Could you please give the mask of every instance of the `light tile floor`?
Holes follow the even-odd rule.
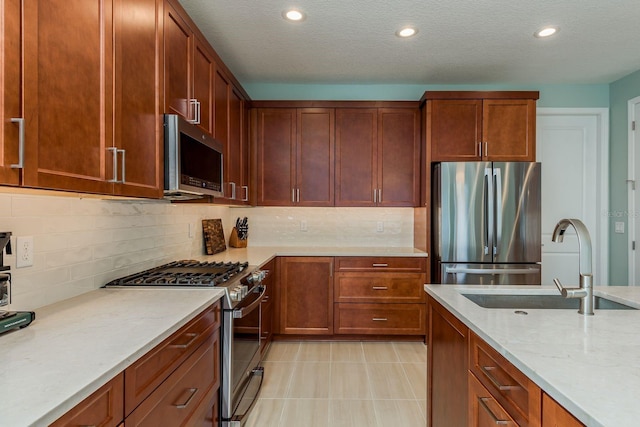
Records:
[[[248,418],[246,427],[380,427],[384,426],[421,427],[426,425],[426,345],[418,342],[273,342],[263,362],[265,374],[259,398]]]

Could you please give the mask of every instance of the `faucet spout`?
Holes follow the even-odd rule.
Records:
[[[552,239],[553,242],[563,242],[564,235],[568,227],[571,226],[576,230],[579,244],[579,261],[580,265],[579,272],[579,288],[564,288],[558,279],[554,279],[554,283],[561,293],[566,298],[580,298],[580,304],[579,313],[585,315],[593,315],[594,302],[593,293],[592,254],[592,248],[590,235],[586,227],[583,222],[577,219],[561,219],[554,228]]]

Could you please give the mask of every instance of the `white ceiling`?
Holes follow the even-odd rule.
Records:
[[[289,0],[179,0],[239,81],[243,83],[426,84],[594,84],[610,83],[640,68],[640,2],[635,0]],[[307,13],[306,21],[295,23],[284,21],[281,12],[293,6]],[[532,32],[546,25],[560,26],[559,34],[550,39],[535,39]],[[419,28],[417,35],[409,39],[395,37],[396,31],[407,24]]]

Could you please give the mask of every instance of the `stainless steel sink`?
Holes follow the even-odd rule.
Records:
[[[567,299],[560,295],[542,294],[502,294],[480,293],[462,293],[462,295],[478,305],[485,308],[524,309],[578,309],[580,302],[578,299]],[[603,297],[595,296],[595,304],[593,308],[603,310],[637,310],[637,308],[633,307],[607,299]]]

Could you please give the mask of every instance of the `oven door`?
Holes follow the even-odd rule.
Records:
[[[222,418],[224,426],[239,426],[255,402],[262,383],[263,368],[259,367],[260,359],[260,326],[261,302],[267,288],[261,286],[256,286],[242,302],[234,309],[225,311],[225,332],[228,332],[227,351],[223,347],[222,398]]]

